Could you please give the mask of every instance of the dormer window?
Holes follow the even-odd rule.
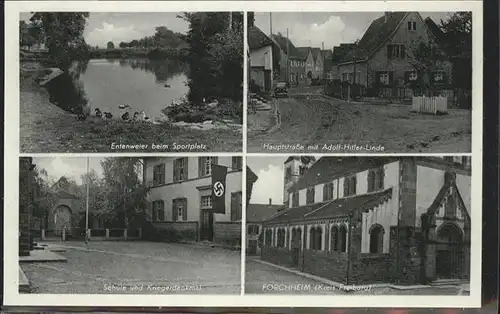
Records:
[[[384,169],[382,166],[381,168],[369,170],[368,175],[368,192],[372,192],[376,191],[381,190],[384,188]]]
[[[344,180],[344,197],[345,197],[357,194],[356,193],[356,176],[354,175],[355,176],[346,177]]]
[[[412,21],[410,21],[407,23],[407,27],[408,31],[416,31],[416,22]]]

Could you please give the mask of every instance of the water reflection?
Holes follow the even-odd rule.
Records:
[[[135,112],[145,111],[149,117],[160,117],[162,109],[170,104],[174,98],[177,99],[184,96],[189,92],[189,88],[186,84],[188,71],[186,65],[180,62],[171,60],[159,61],[153,61],[146,59],[99,59],[73,62],[69,69],[62,75],[53,80],[46,86],[52,102],[68,112],[78,114],[98,108],[103,111],[112,113],[114,117],[120,118],[124,112],[118,107],[127,104],[131,115]]]

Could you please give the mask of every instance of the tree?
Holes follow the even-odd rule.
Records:
[[[101,164],[104,173],[103,180],[105,188],[105,194],[107,211],[113,215],[115,227],[127,228],[130,223],[136,222],[144,216],[147,205],[147,194],[149,190],[141,180],[138,175],[141,164],[140,158],[112,157],[114,158],[106,158]]]
[[[113,42],[112,41],[108,41],[107,44],[107,49],[114,49],[115,47]]]
[[[120,42],[119,45],[120,48],[124,48],[128,47],[128,44],[124,42]]]
[[[35,12],[31,19],[33,27],[39,27],[42,31],[45,38],[46,45],[53,60],[58,66],[64,69],[69,68],[71,61],[74,56],[75,47],[85,43],[83,35],[84,30],[89,13],[87,12]]]

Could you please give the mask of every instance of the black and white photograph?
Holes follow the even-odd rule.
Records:
[[[24,153],[129,152],[242,152],[243,97],[243,12],[160,12],[156,13],[90,12],[22,12],[19,17],[20,123],[20,151]]]
[[[266,153],[448,153],[471,153],[472,120],[472,12],[394,12],[249,12],[248,35],[248,86],[247,151]],[[482,106],[481,102],[473,106]]]
[[[222,157],[207,156],[199,157],[19,157],[19,293],[34,294],[204,294],[240,295],[241,288],[242,157]]]
[[[310,156],[248,157],[247,194],[250,198],[246,211],[246,241],[245,294],[374,295],[470,295],[471,263],[471,215],[475,217],[471,203],[471,158],[467,156],[425,156],[330,157]]]

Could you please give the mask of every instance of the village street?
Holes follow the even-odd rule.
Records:
[[[432,115],[412,113],[410,105],[391,104],[352,103],[322,95],[322,86],[300,86],[290,88],[289,98],[278,98],[277,104],[280,115],[281,124],[273,133],[249,132],[247,141],[248,145],[248,152],[313,153],[333,153],[337,152],[366,153],[376,153],[403,152],[408,153],[425,152],[442,153],[463,152],[470,151],[471,135],[471,110],[449,109],[447,115]],[[363,150],[358,151],[352,147],[338,149],[333,145],[351,145],[375,147],[380,148],[372,151]],[[324,150],[324,144],[332,146]],[[283,145],[295,145],[295,147],[283,147]]]
[[[245,294],[302,294],[325,295],[468,295],[468,293],[461,290],[462,286],[450,287],[433,287],[403,290],[386,287],[380,287],[367,285],[348,292],[340,290],[334,286],[318,281],[313,278],[308,278],[297,272],[293,272],[278,268],[272,265],[260,262],[258,257],[247,257],[245,269]]]
[[[66,252],[57,253],[67,258],[67,262],[47,263],[21,263],[22,268],[32,285],[31,293],[49,293],[62,294],[69,293],[104,294],[114,293],[119,294],[168,294],[172,293],[187,294],[239,294],[241,290],[240,252],[187,244],[158,243],[146,242],[89,242],[88,250],[83,242],[75,242],[51,243],[66,249]]]

